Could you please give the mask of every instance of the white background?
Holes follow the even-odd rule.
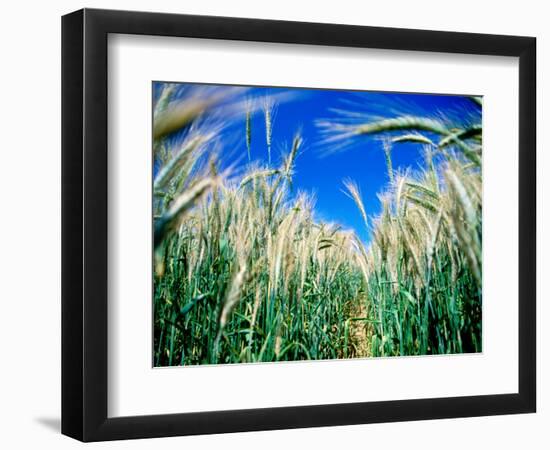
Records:
[[[83,6],[267,18],[511,34],[538,36],[539,210],[539,230],[548,229],[550,218],[543,206],[550,184],[542,180],[542,171],[550,169],[550,159],[542,150],[550,137],[544,126],[543,107],[550,105],[547,74],[550,69],[550,32],[542,2],[531,1],[487,3],[465,0],[445,9],[437,1],[354,2],[350,1],[303,3],[281,0],[277,2],[213,1],[205,0],[191,4],[178,1],[122,1],[100,2],[91,0],[84,4],[79,2],[18,2],[5,5],[0,18],[2,67],[1,149],[2,241],[0,340],[2,347],[2,367],[0,389],[0,443],[6,448],[73,448],[81,444],[59,435],[60,357],[60,15]],[[184,445],[195,448],[293,448],[303,445],[326,448],[349,445],[419,448],[549,448],[550,394],[543,380],[548,378],[550,357],[547,348],[550,330],[541,326],[550,319],[548,306],[542,303],[548,291],[547,259],[542,256],[549,249],[548,236],[539,235],[539,307],[538,311],[539,411],[536,415],[477,418],[239,434],[100,444],[94,447],[149,448],[153,445],[179,449]]]
[[[225,42],[190,39],[119,35],[110,37],[109,46],[109,286],[109,417],[120,416],[270,407],[506,393],[517,392],[517,296],[517,264],[518,58],[386,51],[367,49],[349,49],[277,44]],[[483,180],[483,268],[483,354],[404,358],[373,358],[360,360],[170,368],[151,370],[152,315],[151,230],[151,80],[179,80],[193,82],[257,84],[394,91],[483,94],[484,161]],[[189,390],[189,386],[207,386],[208,396],[200,388]]]

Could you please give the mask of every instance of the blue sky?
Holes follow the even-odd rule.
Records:
[[[323,143],[325,137],[317,124],[320,119],[337,119],[341,117],[336,110],[344,110],[359,113],[361,117],[353,120],[364,123],[373,118],[388,118],[403,115],[415,115],[433,118],[443,116],[461,123],[481,113],[467,97],[443,95],[366,92],[356,92],[336,90],[275,88],[254,87],[246,91],[246,97],[260,99],[269,96],[284,99],[276,104],[276,113],[273,127],[272,162],[277,165],[280,161],[281,150],[289,146],[295,133],[300,130],[305,143],[295,163],[294,190],[302,190],[314,194],[316,199],[316,216],[322,220],[341,223],[345,228],[353,228],[364,241],[368,242],[370,238],[355,204],[343,191],[343,180],[350,179],[355,181],[360,189],[367,213],[371,217],[380,213],[380,204],[377,194],[387,189],[388,177],[382,144],[379,138],[373,137],[354,138],[343,150],[327,152],[327,144]],[[231,143],[222,153],[222,165],[235,164],[239,167],[248,164],[245,136],[245,121],[244,116],[234,118],[232,125],[224,129],[224,141]],[[392,160],[394,170],[417,169],[423,164],[422,147],[418,144],[398,144],[393,147]],[[267,164],[267,150],[263,112],[259,109],[252,115],[252,135],[251,160],[263,165]],[[160,83],[156,83],[154,92],[158,92]]]

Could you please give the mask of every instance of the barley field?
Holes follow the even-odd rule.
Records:
[[[243,87],[154,82],[153,89],[154,342],[152,359],[154,367],[469,353],[482,351],[482,156],[481,101],[480,97],[415,96],[424,107],[417,108],[407,94],[393,94]]]

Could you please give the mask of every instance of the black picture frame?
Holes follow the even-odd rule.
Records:
[[[91,441],[341,425],[536,412],[536,76],[536,38],[524,37],[263,20],[85,9],[62,17],[62,433],[83,441]],[[109,33],[200,38],[436,52],[512,56],[519,57],[519,292],[519,384],[517,393],[493,395],[287,407],[109,418],[107,414],[108,387],[107,292],[107,255],[108,251],[107,202],[107,37]]]

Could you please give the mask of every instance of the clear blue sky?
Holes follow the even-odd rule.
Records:
[[[373,137],[354,138],[351,145],[339,151],[327,152],[327,145],[322,143],[324,136],[316,123],[320,119],[338,119],[339,115],[335,109],[360,113],[362,117],[357,122],[366,122],[371,118],[388,118],[403,115],[416,115],[433,118],[443,116],[459,122],[475,119],[480,112],[466,96],[362,92],[332,90],[274,88],[253,87],[247,90],[246,97],[260,99],[270,96],[285,99],[277,103],[273,130],[272,163],[279,164],[282,149],[289,146],[295,133],[300,129],[305,144],[295,163],[294,190],[303,190],[314,194],[316,199],[316,216],[321,219],[340,223],[346,228],[353,228],[365,242],[371,240],[354,202],[342,192],[344,179],[351,179],[359,185],[368,216],[372,217],[380,212],[380,204],[376,194],[385,191],[388,181],[385,158],[380,139]],[[245,120],[243,116],[234,118],[233,125],[224,129],[225,141],[232,143],[222,154],[222,164],[248,165],[245,137]],[[422,163],[422,147],[418,144],[399,144],[394,146],[392,156],[394,170],[418,169]],[[259,110],[252,115],[252,139],[251,160],[267,165],[267,151],[263,113]],[[154,94],[158,92],[161,83],[155,83]]]

